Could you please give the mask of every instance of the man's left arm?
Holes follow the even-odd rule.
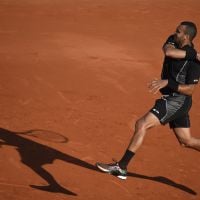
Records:
[[[176,82],[171,81],[173,80],[168,80],[154,79],[154,80],[150,82],[149,87],[150,92],[154,93],[155,94],[161,89],[167,86],[168,86],[175,91],[180,92],[178,93],[184,94],[190,96],[193,94],[194,90],[196,84],[179,84]]]
[[[168,87],[175,91],[173,92],[178,92],[183,94],[191,96],[193,93],[195,86],[199,81],[200,75],[200,62],[194,62],[192,60],[188,69],[186,80],[186,82],[185,84],[181,84],[169,78],[169,79],[162,80],[160,79],[154,79],[154,80],[150,82],[149,86],[150,92],[154,93],[154,94],[158,92],[161,89],[167,86]]]

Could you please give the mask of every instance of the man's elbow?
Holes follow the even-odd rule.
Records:
[[[195,89],[195,84],[190,84],[189,87],[189,91],[188,89],[189,96],[193,96],[192,95]]]
[[[164,55],[168,57],[172,57],[173,55],[172,49],[168,48],[164,49]]]

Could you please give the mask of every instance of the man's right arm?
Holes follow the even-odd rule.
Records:
[[[196,59],[200,61],[200,54],[196,52],[196,50],[192,48],[188,48],[183,50],[181,49],[177,49],[174,45],[170,44],[165,44],[163,47],[163,51],[165,56],[170,57],[176,59],[184,59],[184,58],[188,60],[196,60]]]
[[[188,47],[184,49],[179,49],[178,50],[177,45],[174,39],[174,35],[170,35],[167,40],[163,46],[163,50],[164,54],[166,57],[170,57],[176,59],[183,59],[192,60],[196,60],[196,59],[200,61],[200,54],[196,52],[196,50],[194,48],[190,47]]]

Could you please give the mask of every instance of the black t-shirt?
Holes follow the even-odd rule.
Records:
[[[176,59],[171,58],[169,57],[165,57],[163,64],[162,74],[161,75],[161,79],[170,79],[180,84],[196,84],[199,82],[200,74],[200,62],[196,60]],[[163,94],[170,94],[178,91],[174,91],[170,88],[166,86],[166,87],[161,89],[160,92]],[[179,46],[175,43],[173,34],[167,40],[164,45],[167,44],[173,44],[177,49],[178,47]],[[182,48],[179,49],[186,50],[189,48],[193,48],[193,46],[191,46],[187,45]]]

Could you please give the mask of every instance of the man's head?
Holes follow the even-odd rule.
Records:
[[[197,29],[195,24],[192,22],[186,21],[182,21],[184,22],[181,22],[179,26],[177,28],[175,34],[175,39],[176,41],[180,46],[184,44],[185,43],[186,43],[190,42],[190,44],[195,37],[197,33]]]

